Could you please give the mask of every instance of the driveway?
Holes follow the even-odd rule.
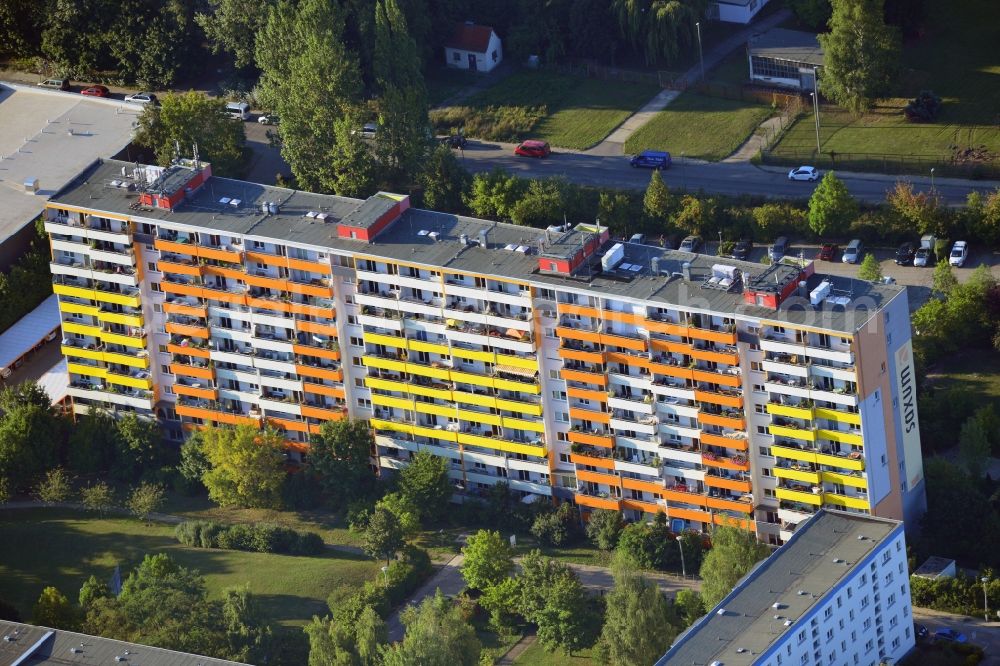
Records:
[[[985,622],[982,617],[973,618],[914,607],[913,612],[914,623],[925,625],[932,634],[939,629],[946,628],[953,629],[966,635],[968,640],[983,647],[986,653],[986,658],[981,664],[987,664],[1000,665],[1000,622],[995,621]]]

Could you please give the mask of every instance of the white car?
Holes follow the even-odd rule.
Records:
[[[819,177],[819,172],[815,167],[807,166],[800,166],[800,167],[790,170],[788,174],[788,180],[809,181],[816,181]]]
[[[147,92],[139,92],[134,94],[125,96],[124,101],[126,102],[145,105],[148,104],[154,104],[157,102],[157,98],[155,94]]]
[[[949,258],[949,265],[957,267],[962,267],[968,256],[968,246],[966,241],[956,241],[953,246]]]
[[[274,125],[278,123],[278,116],[272,113],[271,114],[266,113],[259,116],[257,120],[258,123],[264,125]]]

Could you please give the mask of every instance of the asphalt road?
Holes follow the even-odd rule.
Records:
[[[526,158],[513,156],[514,145],[470,140],[459,156],[465,168],[474,173],[501,167],[510,172],[523,177],[539,178],[561,176],[580,184],[610,187],[644,189],[651,178],[648,170],[630,168],[626,157],[598,155],[560,150],[545,159]],[[786,168],[761,168],[750,164],[708,163],[675,157],[673,166],[661,174],[670,188],[730,195],[748,194],[777,198],[808,199],[816,183],[788,181]],[[886,193],[900,179],[912,181],[918,189],[931,189],[930,178],[841,173],[841,177],[854,197],[872,203],[883,201]],[[998,183],[985,181],[972,184],[959,180],[936,178],[933,186],[950,205],[963,204],[967,194],[974,190],[986,192],[999,187]]]
[[[995,621],[985,622],[982,617],[975,618],[939,612],[923,608],[913,607],[913,619],[915,623],[925,625],[931,634],[940,629],[944,628],[953,629],[965,635],[969,642],[982,646],[985,650],[986,658],[982,663],[995,665],[1000,664],[1000,622]]]

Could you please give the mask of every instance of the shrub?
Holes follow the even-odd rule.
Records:
[[[325,550],[325,544],[322,538],[319,534],[312,532],[299,533],[291,554],[305,556],[314,556],[322,554]]]
[[[904,109],[904,114],[907,120],[914,122],[932,122],[936,117],[941,108],[942,102],[941,98],[929,90],[923,90],[912,100],[908,103]]]
[[[579,532],[579,518],[574,506],[568,502],[563,502],[555,512],[537,515],[531,528],[531,532],[543,545],[556,546],[565,545],[577,537]]]
[[[313,532],[298,532],[292,529],[272,524],[245,524],[223,525],[208,521],[184,521],[175,527],[175,538],[184,545],[200,548],[215,548],[267,553],[279,553],[315,556],[324,552],[325,545],[320,535]]]

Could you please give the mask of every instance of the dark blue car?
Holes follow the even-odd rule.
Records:
[[[671,157],[669,153],[661,151],[646,150],[632,157],[630,163],[632,167],[643,167],[661,170],[667,168],[671,165]]]

